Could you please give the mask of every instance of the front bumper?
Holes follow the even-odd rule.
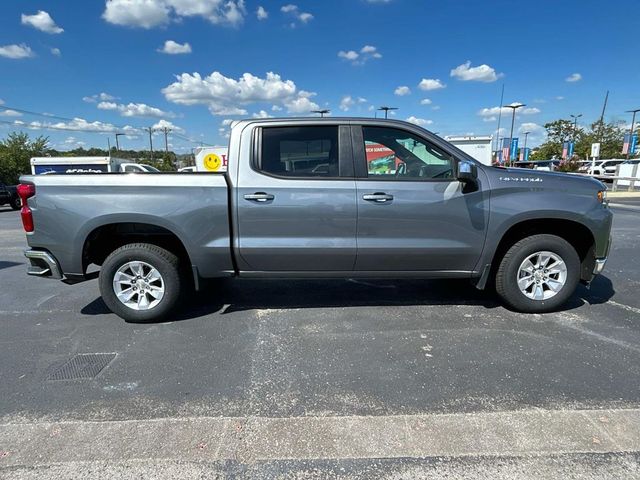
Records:
[[[605,267],[611,247],[612,242],[612,238],[610,236],[608,243],[606,251],[605,256],[601,258],[597,258],[596,257],[593,271],[593,275],[596,275],[601,274]]]
[[[63,274],[57,261],[54,256],[46,251],[29,249],[24,252],[25,257],[29,259],[30,265],[27,271],[28,275],[36,276],[46,278],[58,279],[59,280],[63,278]]]

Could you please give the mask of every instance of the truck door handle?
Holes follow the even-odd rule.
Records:
[[[385,203],[390,201],[394,199],[393,195],[388,194],[381,192],[377,192],[373,194],[366,194],[362,196],[363,200],[379,203]]]
[[[253,194],[246,194],[244,195],[244,199],[257,202],[265,202],[275,199],[274,195],[265,193],[263,192],[257,192]]]

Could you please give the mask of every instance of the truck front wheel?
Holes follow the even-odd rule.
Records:
[[[524,238],[511,246],[501,261],[496,276],[496,291],[506,304],[518,311],[530,313],[542,313],[555,310],[564,304],[574,292],[578,284],[580,273],[580,259],[574,247],[561,237],[548,234],[540,234]]]
[[[102,299],[110,310],[128,322],[139,323],[159,321],[170,315],[176,309],[181,294],[182,286],[178,256],[156,245],[143,243],[126,244],[112,252],[104,261],[100,273],[99,282]]]

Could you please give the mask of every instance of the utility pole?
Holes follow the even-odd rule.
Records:
[[[164,127],[160,130],[163,132],[165,141],[165,152],[168,153],[168,133],[169,133],[173,130],[167,127]]]
[[[316,113],[320,114],[321,118],[323,118],[325,114],[331,113],[329,109],[323,109],[321,110],[314,110],[310,113]]]
[[[388,112],[391,110],[396,110],[399,108],[395,107],[382,106],[377,109],[380,111],[384,111],[385,113],[385,119],[389,118],[388,117]]]
[[[146,127],[148,128],[143,129],[149,133],[150,157],[151,162],[153,159],[153,150],[152,135],[154,131],[155,130],[151,127]]]
[[[123,136],[126,134],[122,133],[116,133],[115,136],[116,144],[116,148],[119,152],[119,149],[120,151],[118,138],[119,136]]]
[[[631,113],[633,114],[632,119],[630,130],[629,145],[627,149],[626,158],[628,160],[630,156],[631,144],[632,146],[633,140],[633,136],[635,124],[635,121],[636,113],[640,111],[640,109],[635,109],[633,110],[627,111],[627,113]]]
[[[515,113],[518,108],[526,106],[526,104],[518,103],[513,103],[509,105],[504,106],[507,108],[511,108],[512,110],[512,118],[510,134],[509,157],[509,166],[511,166],[511,157],[513,156],[513,152],[511,151],[513,144],[513,132],[515,120]]]
[[[603,141],[604,125],[604,121],[605,113],[608,101],[609,91],[607,89],[606,93],[600,118],[599,125],[598,140],[601,145]],[[593,162],[595,162],[595,158],[594,157]]]
[[[108,145],[108,156],[112,155],[111,154],[111,150],[110,141],[109,137],[107,137]]]

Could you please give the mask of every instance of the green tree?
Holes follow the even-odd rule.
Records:
[[[32,140],[29,138],[28,134],[20,132],[13,132],[8,135],[7,138],[0,142],[0,181],[10,185],[17,184],[21,175],[30,173],[30,161],[31,157],[42,156],[47,152],[48,142],[48,137],[44,137],[40,136]]]

